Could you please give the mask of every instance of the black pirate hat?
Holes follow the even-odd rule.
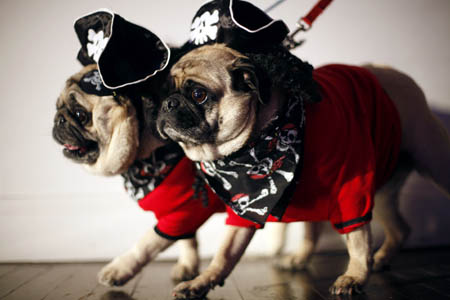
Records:
[[[76,20],[74,27],[79,40],[81,44],[81,48],[78,54],[78,60],[84,65],[96,63],[98,66],[99,73],[104,84],[107,88],[114,89],[141,82],[153,76],[167,66],[170,58],[170,49],[162,40],[153,33],[144,28],[129,22],[120,16],[107,10],[99,10]]]
[[[242,51],[253,50],[279,44],[284,40],[289,31],[289,29],[282,20],[274,20],[263,11],[249,2],[237,0],[213,0],[203,5],[197,12],[192,22],[189,41],[194,47],[214,43],[224,43],[233,48]]]

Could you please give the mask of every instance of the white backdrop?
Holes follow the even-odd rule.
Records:
[[[153,215],[142,211],[123,191],[121,178],[103,178],[87,174],[81,167],[70,162],[62,156],[60,148],[52,140],[51,131],[56,99],[67,77],[81,68],[75,57],[79,47],[72,23],[77,17],[100,8],[109,8],[131,21],[154,31],[167,42],[175,45],[183,43],[188,36],[191,19],[204,0],[131,1],[107,0],[90,1],[86,0],[69,1],[47,0],[37,1],[15,0],[0,0],[0,88],[2,95],[0,102],[0,215],[0,261],[77,260],[92,260],[110,258],[122,252],[155,223]],[[448,123],[450,111],[450,0],[377,0],[335,0],[306,36],[308,42],[294,53],[316,66],[331,62],[356,64],[371,62],[392,65],[412,75],[424,89],[430,103]],[[450,226],[450,200],[444,198],[429,184],[415,177],[408,181],[408,187],[403,195],[402,208],[414,231],[407,245],[411,247],[450,244],[450,237],[447,231]],[[206,256],[212,255],[219,242],[225,215],[215,215],[200,231],[201,252]],[[281,18],[292,28],[299,17],[304,14],[315,4],[315,0],[288,0],[269,14],[276,18]],[[269,233],[261,231],[257,235],[246,254],[266,254],[270,245]],[[343,248],[338,234],[330,232],[321,239],[321,250]],[[289,249],[295,248],[302,227],[294,224],[290,232]],[[268,7],[274,0],[261,0],[252,2],[262,8]],[[176,247],[165,252],[161,258],[176,257]],[[378,241],[381,233],[376,229]]]

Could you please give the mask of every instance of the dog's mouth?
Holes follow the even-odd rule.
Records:
[[[97,143],[93,141],[87,141],[82,145],[77,145],[65,143],[64,145],[63,152],[64,156],[68,158],[76,161],[82,163],[91,164],[95,163],[99,155],[99,148]]]
[[[78,163],[85,164],[94,164],[97,160],[100,155],[100,151],[99,144],[95,141],[84,137],[81,131],[72,126],[61,128],[57,126],[54,126],[52,132],[53,137],[55,141],[64,147],[62,151],[64,156]]]
[[[180,143],[181,142],[191,145],[199,145],[214,142],[214,135],[209,127],[204,124],[202,124],[197,127],[189,128],[190,129],[185,128],[181,129],[168,122],[164,120],[158,123],[157,129],[160,135],[164,139],[171,139],[172,141]]]

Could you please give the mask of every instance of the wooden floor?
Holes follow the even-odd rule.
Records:
[[[372,275],[364,294],[351,297],[331,297],[328,293],[328,287],[345,268],[348,257],[343,253],[321,254],[315,255],[308,271],[294,273],[277,271],[271,267],[268,259],[256,259],[244,258],[234,271],[223,287],[218,287],[208,295],[208,300],[287,300],[320,299],[362,299],[366,300],[407,299],[435,300],[442,299],[450,299],[450,248],[437,248],[433,249],[407,250],[397,256],[390,270]],[[91,299],[102,300],[136,300],[140,299],[159,300],[171,299],[171,289],[173,285],[168,277],[173,262],[153,262],[138,276],[124,287],[111,289],[96,284],[96,274],[103,264],[99,263],[67,264],[0,264],[0,299],[35,300]],[[205,260],[203,267],[208,264]]]

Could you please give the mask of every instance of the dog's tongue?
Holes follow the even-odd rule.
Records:
[[[69,144],[64,144],[64,147],[69,150],[72,151],[77,151],[77,150],[81,152],[85,152],[86,150],[86,148],[73,145]]]
[[[63,144],[65,145],[63,146],[69,150],[73,151],[75,150],[79,150],[80,148],[80,147],[68,144]]]

